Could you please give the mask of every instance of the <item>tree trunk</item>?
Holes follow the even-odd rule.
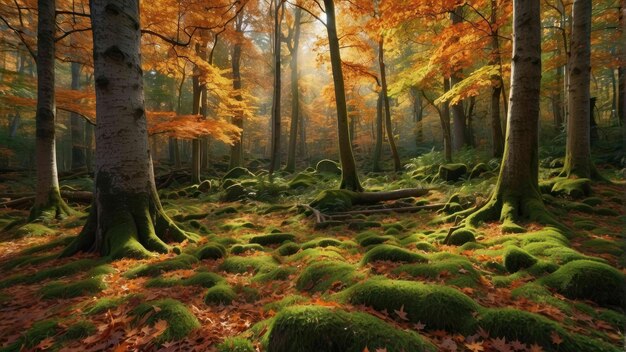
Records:
[[[290,63],[291,75],[291,85],[292,107],[291,116],[290,135],[286,168],[286,171],[291,172],[295,172],[295,166],[297,141],[300,110],[299,82],[298,61],[298,55],[300,35],[301,8],[297,7],[294,10],[294,18],[293,41],[291,52],[291,59]]]
[[[491,107],[490,111],[491,115],[492,143],[492,155],[495,157],[501,157],[503,152],[504,144],[504,140],[502,132],[500,113],[500,96],[502,88],[502,77],[499,75],[492,75],[491,79],[494,85],[492,88],[491,103]],[[500,48],[498,35],[498,30],[494,29],[491,38],[492,50],[491,54],[490,65],[501,65],[500,54]],[[491,16],[490,20],[492,27],[497,25],[497,0],[491,0]]]
[[[83,118],[77,114],[72,112],[70,115],[71,123],[72,154],[71,163],[72,161],[71,169],[74,170],[85,167],[86,158],[85,157],[86,150],[85,145],[85,122]],[[81,67],[79,63],[73,62],[71,64],[71,90],[80,90],[80,73]]]
[[[304,159],[308,157],[307,145],[306,140],[306,119],[301,109],[300,108],[299,115],[299,121],[300,119],[299,128],[298,149],[298,153],[302,159]]]
[[[73,212],[60,196],[56,160],[55,133],[55,44],[54,40],[56,24],[55,1],[51,0],[38,0],[37,55],[37,80],[38,84],[37,95],[36,130],[36,158],[37,174],[36,195],[34,204],[30,212],[29,221],[41,219],[45,220],[63,217]]]
[[[91,123],[85,123],[85,143],[86,147],[85,160],[87,171],[90,172],[93,170],[93,163],[94,165],[93,156],[93,152],[94,128]]]
[[[466,137],[467,134],[466,129],[466,119],[463,100],[449,107],[452,113],[452,118],[453,122],[452,127],[452,147],[454,151],[457,151],[468,145]],[[451,14],[452,25],[460,24],[463,20],[462,14],[463,10],[463,6],[458,6]],[[453,87],[464,79],[462,77],[463,71],[460,69],[455,71],[451,74],[450,81],[451,88]]]
[[[200,184],[200,169],[201,165],[200,148],[200,142],[199,138],[195,138],[192,140],[191,157],[191,183],[196,184]],[[199,114],[201,94],[201,89],[199,81],[199,72],[196,67],[192,81],[192,114],[197,115]]]
[[[63,255],[71,255],[79,251],[94,251],[111,258],[152,256],[150,251],[167,252],[169,248],[164,241],[180,242],[191,237],[175,225],[164,212],[155,187],[153,166],[148,145],[147,125],[144,107],[143,82],[140,58],[140,40],[139,1],[102,0],[90,2],[93,33],[94,53],[94,69],[96,80],[96,110],[98,121],[96,128],[96,169],[94,198],[89,217],[79,236],[65,250]]]
[[[242,87],[240,68],[240,63],[242,46],[240,41],[243,34],[243,14],[239,13],[235,26],[236,31],[239,36],[235,44],[234,44],[231,56],[231,64],[233,73],[233,88],[238,92],[234,98],[238,101],[242,101],[243,99],[240,91]],[[242,114],[236,114],[232,119],[233,124],[241,129],[241,134],[239,139],[235,141],[230,150],[230,167],[231,169],[235,167],[243,166],[243,140],[244,136],[243,131],[244,123]]]
[[[511,88],[506,141],[502,164],[495,190],[487,204],[470,215],[465,221],[465,226],[478,226],[480,222],[500,219],[503,223],[503,231],[523,231],[521,227],[515,224],[518,219],[525,218],[546,223],[556,223],[545,209],[538,187],[538,133],[541,69],[541,39],[540,6],[539,0],[514,0],[513,22],[514,26]]]
[[[383,93],[381,90],[378,95],[377,104],[376,114],[375,129],[375,145],[373,159],[373,165],[372,172],[378,172],[382,171],[380,164],[380,160],[382,152],[383,136]]]
[[[417,147],[423,142],[423,125],[422,127],[423,112],[421,94],[418,89],[418,88],[414,86],[410,88],[410,92],[412,100],[412,109],[415,125],[416,123],[416,128],[415,141]]]
[[[567,122],[567,141],[565,163],[561,175],[568,177],[591,178],[589,177],[600,178],[591,160],[590,147],[590,116],[591,112],[590,99],[590,74],[591,70],[590,57],[591,11],[592,5],[591,0],[575,0],[573,4],[573,22],[570,48],[568,106],[569,116]]]
[[[348,119],[344,83],[343,74],[341,64],[340,50],[336,26],[334,4],[334,0],[324,0],[327,20],[326,26],[328,35],[331,63],[334,85],[337,113],[338,137],[341,164],[342,168],[342,178],[340,188],[359,192],[363,190],[358,177],[355,160],[351,146],[351,138],[349,134]]]
[[[273,172],[280,167],[280,148],[281,126],[281,31],[282,13],[281,9],[284,9],[283,0],[275,0],[274,17],[274,36],[273,41],[274,47],[273,51],[274,57],[274,61],[273,70],[274,76],[273,95],[271,117],[271,150],[270,157],[269,176],[273,175]]]
[[[444,153],[446,162],[451,163],[452,161],[452,136],[450,122],[450,111],[448,102],[443,102],[439,113],[442,130],[444,149]],[[447,92],[450,88],[450,82],[448,78],[444,78],[444,92]]]
[[[390,110],[390,106],[387,88],[386,71],[384,60],[384,39],[382,35],[379,39],[379,51],[378,55],[379,67],[381,78],[382,97],[383,97],[385,113],[385,121],[386,129],[390,147],[392,152],[392,156],[394,161],[394,171],[398,172],[402,170],[402,166],[396,146],[393,133]]]

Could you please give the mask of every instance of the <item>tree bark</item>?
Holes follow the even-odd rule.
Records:
[[[513,42],[512,72],[506,141],[502,164],[495,190],[487,204],[475,211],[471,209],[464,225],[471,227],[478,226],[480,222],[500,219],[503,223],[503,231],[523,231],[521,227],[514,222],[524,218],[545,223],[556,223],[545,208],[538,187],[538,133],[541,69],[541,39],[540,0],[514,0],[513,23],[514,27]]]
[[[491,117],[492,143],[492,155],[495,157],[501,157],[503,152],[504,144],[504,138],[502,132],[502,128],[500,116],[500,96],[502,88],[502,77],[499,75],[494,75],[490,77],[493,84],[491,98]],[[489,65],[499,65],[501,68],[500,48],[497,28],[492,30],[491,41],[492,49]],[[492,26],[497,26],[497,0],[491,0],[491,16],[490,21]]]
[[[410,88],[410,92],[412,100],[412,109],[414,120],[416,127],[415,140],[416,146],[419,146],[422,141],[423,143],[423,128],[422,124],[423,116],[423,109],[422,105],[421,94],[418,89],[418,88],[414,86]]]
[[[373,157],[373,163],[372,172],[378,172],[382,171],[380,164],[380,160],[382,152],[383,136],[383,93],[381,90],[378,95],[377,104],[376,114],[375,129],[375,145]]]
[[[340,188],[359,192],[363,190],[357,172],[356,165],[351,145],[351,139],[349,131],[345,91],[343,75],[341,64],[340,50],[336,26],[334,4],[334,0],[324,0],[327,20],[326,26],[328,35],[331,63],[334,85],[337,113],[338,137],[341,164],[342,168],[342,178]]]
[[[280,167],[281,112],[281,36],[282,10],[284,11],[283,0],[275,0],[274,17],[274,27],[273,31],[274,35],[273,41],[274,47],[273,51],[274,57],[273,71],[274,75],[273,95],[271,115],[271,147],[269,173],[270,178],[274,171]]]
[[[243,33],[243,10],[238,16],[235,25],[235,29],[238,35],[237,40],[233,46],[231,57],[231,64],[233,73],[233,88],[238,92],[235,97],[237,101],[241,102],[243,99],[240,91],[242,87],[240,68],[241,53],[242,47],[240,40],[242,39]],[[243,131],[244,123],[242,114],[238,112],[232,119],[233,124],[241,129],[240,138],[234,142],[230,149],[230,167],[231,169],[235,167],[243,166],[243,140],[244,136]]]
[[[291,115],[290,136],[288,148],[288,154],[287,158],[286,171],[291,172],[295,171],[297,141],[298,133],[300,109],[299,83],[298,60],[298,55],[300,36],[300,25],[302,13],[301,8],[297,7],[294,10],[294,18],[293,41],[291,45],[291,59],[290,63],[291,75],[291,92],[292,100],[291,109],[292,107]]]
[[[75,113],[70,113],[71,125],[72,153],[71,163],[72,161],[71,169],[74,170],[85,167],[86,160],[85,133],[85,122],[82,117]],[[81,65],[76,62],[71,62],[71,90],[80,90],[80,75]]]
[[[195,138],[192,140],[191,157],[191,183],[196,184],[200,184],[200,171],[201,165],[200,146],[200,142],[199,138]],[[192,115],[198,115],[200,111],[201,88],[199,80],[199,75],[200,73],[198,68],[194,68],[194,75],[192,78]],[[198,46],[197,44],[196,50],[198,50]]]
[[[457,103],[449,107],[452,113],[452,150],[458,151],[469,144],[466,138],[467,134],[466,127],[466,118],[464,108],[464,101],[462,100]],[[463,20],[462,14],[463,10],[463,6],[458,6],[455,10],[451,12],[452,25],[460,24]],[[463,80],[462,75],[463,73],[461,68],[452,72],[450,79],[450,86],[453,87]]]
[[[592,178],[600,178],[591,159],[590,148],[591,144],[590,137],[590,116],[591,112],[590,97],[590,75],[591,71],[590,54],[591,17],[592,4],[591,0],[575,0],[573,4],[573,21],[570,48],[568,104],[569,117],[567,121],[567,140],[565,162],[561,175],[567,177]]]
[[[37,174],[36,195],[34,204],[30,211],[29,222],[40,219],[45,220],[63,217],[73,212],[60,196],[56,160],[55,133],[55,119],[56,115],[55,96],[55,44],[54,40],[56,24],[55,0],[38,0],[37,54],[37,80],[38,84],[37,95],[36,130],[36,156]]]
[[[394,162],[394,171],[398,172],[402,170],[402,166],[396,146],[394,138],[391,119],[390,106],[387,87],[386,70],[384,60],[384,37],[381,36],[378,43],[379,47],[378,59],[381,78],[381,86],[385,112],[385,123],[387,135]]]
[[[97,123],[96,130],[96,162],[94,199],[87,222],[79,235],[65,250],[63,255],[71,255],[79,251],[92,251],[111,258],[134,257],[147,257],[152,255],[151,251],[167,252],[169,248],[165,241],[181,241],[194,238],[178,228],[163,211],[155,186],[153,167],[149,149],[144,101],[142,72],[140,58],[140,38],[139,1],[102,0],[90,2],[93,33]]]
[[[448,102],[443,102],[439,113],[442,130],[444,149],[445,160],[449,163],[452,162],[452,135],[450,123],[450,111]],[[450,82],[448,78],[444,78],[443,87],[444,85],[444,92],[447,92],[450,88]]]

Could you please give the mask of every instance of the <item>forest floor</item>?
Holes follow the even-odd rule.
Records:
[[[185,230],[201,234],[200,242],[179,244],[180,255],[170,253],[143,260],[126,259],[109,262],[89,253],[60,259],[58,254],[80,230],[85,217],[73,216],[54,223],[25,225],[0,234],[0,350],[75,350],[252,351],[259,350],[286,351],[413,351],[417,349],[451,351],[623,351],[625,318],[623,313],[624,243],[624,182],[592,185],[592,195],[577,200],[547,195],[548,208],[570,230],[564,231],[525,222],[526,233],[502,233],[498,223],[487,223],[478,229],[475,240],[459,245],[442,245],[451,225],[434,221],[443,215],[434,210],[397,214],[355,215],[352,220],[322,228],[315,226],[315,218],[296,205],[309,203],[321,190],[337,188],[337,177],[310,173],[301,188],[289,189],[291,176],[280,177],[271,185],[257,177],[238,181],[255,189],[246,200],[226,202],[216,179],[206,194],[193,187],[173,186],[160,192],[166,210]],[[495,181],[494,175],[470,181],[419,183],[410,177],[380,174],[363,182],[370,191],[422,185],[432,190],[427,196],[402,201],[420,204],[446,203],[454,193],[460,194],[458,208],[486,197]],[[1,209],[2,225],[28,215],[27,210]],[[17,178],[0,184],[0,191],[27,189],[28,181]],[[90,191],[91,181],[86,178],[64,182],[66,186]],[[610,291],[617,276],[617,287]],[[73,204],[80,211],[86,207]]]

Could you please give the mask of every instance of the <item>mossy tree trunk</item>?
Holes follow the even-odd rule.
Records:
[[[30,212],[29,221],[40,220],[47,220],[62,217],[72,213],[71,209],[60,196],[56,159],[55,134],[55,118],[56,114],[55,97],[55,43],[54,39],[56,26],[55,0],[38,0],[37,54],[37,80],[38,84],[37,95],[36,130],[36,156],[37,178],[35,202]]]
[[[96,160],[94,200],[89,217],[79,236],[64,251],[63,255],[71,255],[79,251],[98,252],[102,255],[114,258],[151,256],[151,251],[168,252],[167,241],[180,242],[191,237],[175,225],[164,212],[157,194],[148,142],[147,127],[144,105],[143,82],[140,55],[139,1],[104,0],[90,2],[93,31],[97,126],[96,131]]]
[[[514,0],[513,21],[514,25],[512,71],[507,133],[502,164],[495,190],[487,204],[478,210],[472,212],[464,222],[469,226],[477,226],[480,222],[500,219],[503,223],[503,230],[516,231],[524,230],[514,223],[523,218],[548,223],[555,223],[545,208],[538,187],[538,131],[541,71],[541,41],[540,4],[539,0]]]
[[[502,130],[500,114],[500,96],[502,89],[502,77],[499,75],[493,75],[489,78],[494,82],[492,89],[490,112],[491,116],[492,142],[492,155],[496,157],[501,157],[503,152],[504,144],[504,140]],[[491,65],[501,65],[500,54],[499,36],[497,26],[497,0],[491,0],[491,13],[490,22],[492,27],[491,44],[491,57],[489,63]]]
[[[373,164],[372,171],[377,172],[382,171],[380,164],[380,160],[382,152],[383,136],[383,93],[381,90],[378,95],[375,126],[375,145],[373,157]]]
[[[570,46],[568,99],[567,141],[565,163],[561,175],[567,177],[590,178],[601,179],[592,161],[590,151],[591,144],[590,131],[590,116],[591,112],[590,99],[590,78],[591,70],[590,55],[591,15],[592,5],[591,0],[574,0],[572,15],[573,20]]]
[[[244,19],[243,11],[241,11],[238,16],[235,23],[235,30],[238,36],[232,50],[231,57],[231,64],[233,73],[233,88],[238,92],[235,98],[238,102],[243,100],[241,93],[239,92],[242,88],[240,66],[242,45],[240,41],[243,39],[243,17]],[[243,166],[243,137],[244,139],[243,129],[244,123],[243,118],[243,114],[238,114],[232,117],[233,124],[241,129],[241,134],[239,139],[235,141],[230,150],[230,169],[237,167]]]
[[[298,53],[300,40],[302,9],[299,7],[295,7],[294,12],[294,22],[293,29],[289,32],[290,39],[287,46],[291,55],[290,65],[291,73],[291,118],[290,131],[287,160],[285,170],[289,172],[295,172],[297,142],[300,120],[300,106],[299,83],[298,60]]]
[[[351,144],[351,137],[349,133],[348,118],[345,91],[343,74],[341,64],[340,50],[336,25],[334,4],[334,0],[324,0],[324,4],[326,13],[326,25],[328,36],[331,62],[336,102],[339,147],[342,170],[342,178],[340,188],[359,192],[363,190],[358,175]]]
[[[387,87],[386,70],[384,59],[384,38],[382,35],[379,39],[378,57],[379,67],[381,78],[381,86],[385,112],[385,125],[394,163],[394,171],[398,172],[401,171],[402,167],[401,163],[394,139],[392,123],[391,119],[390,106]]]

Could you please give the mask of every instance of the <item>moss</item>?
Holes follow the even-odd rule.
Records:
[[[603,202],[601,198],[595,197],[588,197],[581,201],[584,203],[591,206],[597,206],[601,204]]]
[[[97,330],[96,326],[92,322],[84,320],[81,320],[69,326],[63,334],[58,340],[61,342],[69,341],[73,340],[82,339],[94,334]]]
[[[296,288],[301,291],[318,292],[323,292],[332,288],[336,289],[350,286],[364,276],[358,274],[353,266],[344,262],[330,261],[319,261],[311,264],[304,269],[296,282]]]
[[[463,245],[469,242],[475,242],[475,235],[472,229],[466,228],[461,228],[456,230],[451,233],[448,239],[447,244],[459,246]]]
[[[210,243],[198,248],[195,252],[195,256],[200,260],[209,259],[214,260],[222,258],[226,255],[226,248],[222,245],[218,243]]]
[[[374,247],[364,254],[361,263],[365,264],[377,261],[382,261],[405,262],[409,263],[426,262],[427,258],[419,254],[406,249],[391,245],[382,244]]]
[[[242,167],[235,167],[227,172],[222,178],[222,182],[229,179],[250,178],[252,178],[256,176],[247,169]]]
[[[263,246],[276,244],[280,244],[287,241],[295,241],[295,235],[286,233],[271,233],[269,234],[252,237],[248,243],[255,243]]]
[[[334,238],[318,238],[314,240],[312,240],[307,242],[302,245],[302,249],[314,248],[319,247],[323,247],[321,248],[332,246],[336,247],[340,247],[342,244],[342,242]]]
[[[277,250],[276,250],[280,256],[287,256],[292,255],[298,252],[301,248],[297,243],[291,242],[287,242],[278,247]]]
[[[623,306],[626,302],[624,291],[624,283],[625,277],[620,271],[610,266],[605,264],[587,260],[575,260],[564,265],[556,271],[545,278],[541,279],[541,283],[553,288],[565,296],[574,299],[587,299],[595,302],[601,305]]]
[[[129,278],[133,278],[145,276],[157,276],[163,272],[186,269],[191,269],[193,265],[198,262],[198,259],[194,256],[186,254],[182,254],[172,258],[160,262],[149,264],[143,264],[131,269],[124,274],[124,277]]]
[[[511,291],[511,296],[516,299],[522,297],[539,304],[548,304],[556,307],[567,314],[572,314],[572,310],[570,305],[562,300],[555,297],[548,289],[543,286],[533,282],[532,282],[516,288]]]
[[[106,288],[106,285],[100,277],[92,277],[82,280],[68,283],[56,282],[51,283],[41,288],[40,292],[42,299],[48,299],[71,298],[100,292]]]
[[[464,164],[444,164],[439,167],[438,172],[438,177],[443,180],[448,181],[458,181],[462,176],[466,175],[467,171],[467,166]]]
[[[309,298],[296,294],[288,295],[277,301],[270,302],[263,306],[264,311],[273,311],[277,312],[287,307],[300,304],[308,301]]]
[[[22,226],[15,230],[15,235],[19,237],[39,237],[49,235],[56,235],[57,231],[47,227],[45,225],[38,223],[29,223]]]
[[[595,222],[591,220],[575,220],[573,226],[578,229],[587,230],[593,230],[597,228],[597,226]]]
[[[238,244],[231,247],[230,252],[235,255],[242,254],[246,252],[254,252],[258,251],[262,252],[266,249],[265,248],[259,244],[254,243],[252,244]]]
[[[437,251],[437,248],[435,246],[428,242],[421,241],[414,244],[415,248],[418,250],[424,251],[427,252],[433,252]]]
[[[220,275],[214,273],[208,272],[199,272],[189,277],[184,279],[174,278],[161,278],[159,277],[151,279],[146,282],[146,287],[162,287],[185,286],[198,286],[208,288],[212,287],[225,281]]]
[[[49,261],[50,260],[58,258],[58,254],[42,255],[36,255],[25,255],[13,258],[7,261],[0,266],[2,269],[7,270],[30,265],[34,265]]]
[[[0,288],[8,287],[17,284],[30,284],[49,279],[55,279],[74,274],[88,270],[97,265],[101,261],[90,259],[81,259],[62,265],[53,267],[39,271],[34,274],[27,275],[23,274],[16,275],[0,281]]]
[[[532,275],[536,277],[542,276],[546,274],[552,273],[558,269],[559,265],[551,261],[543,260],[538,260],[535,264],[529,267],[526,271]]]
[[[321,173],[335,175],[341,175],[341,169],[338,163],[334,161],[326,159],[323,159],[316,164],[316,172]]]
[[[512,273],[519,271],[519,270],[529,268],[537,262],[537,258],[534,257],[524,250],[517,247],[509,247],[505,253],[504,258],[504,265],[507,270]]]
[[[460,252],[461,251],[469,251],[483,249],[487,247],[484,244],[476,242],[468,242],[459,247]]]
[[[472,169],[470,173],[469,178],[472,179],[479,177],[483,174],[491,170],[489,168],[486,164],[482,163],[477,163]]]
[[[252,303],[257,301],[261,298],[261,294],[260,291],[256,288],[251,286],[247,286],[242,284],[238,284],[233,287],[233,288],[237,295],[241,297],[245,302]]]
[[[229,202],[233,202],[239,200],[249,193],[247,189],[239,183],[235,183],[230,186],[224,190],[224,191],[221,198],[223,201]]]
[[[229,305],[236,299],[237,295],[232,288],[225,284],[221,284],[212,287],[208,289],[206,294],[204,300],[207,305]]]
[[[619,246],[616,242],[600,238],[596,238],[583,242],[581,247],[587,251],[594,253],[606,253],[611,254],[617,256],[621,256],[623,252],[623,248]]]
[[[355,192],[350,191],[341,189],[342,190],[325,190],[320,193],[310,204],[310,206],[318,209],[323,212],[331,212],[344,211],[349,209],[352,205],[353,200],[355,196]]]
[[[284,281],[289,279],[291,275],[292,275],[296,272],[296,268],[290,267],[279,267],[270,271],[263,273],[258,274],[253,277],[253,281],[263,283],[271,281]]]
[[[288,256],[289,261],[298,261],[303,260],[308,263],[309,263],[326,259],[344,260],[344,257],[333,248],[335,247],[327,247],[325,248],[312,248],[300,251],[289,257]]]
[[[615,217],[620,215],[621,214],[617,211],[613,209],[607,208],[594,208],[595,215],[596,214],[604,216],[611,216]]]
[[[393,317],[399,320],[403,318],[392,312],[401,310],[406,312],[406,319],[412,322],[425,324],[427,329],[435,330],[440,329],[463,333],[471,332],[474,326],[474,314],[478,311],[479,307],[473,300],[462,293],[452,288],[444,286],[423,284],[418,282],[409,281],[378,279],[372,279],[351,287],[346,292],[349,302],[353,304],[370,306],[379,311],[387,311]]]
[[[66,237],[61,237],[44,244],[39,245],[30,247],[19,252],[20,255],[28,255],[41,252],[48,251],[55,248],[59,247],[63,247],[67,245],[73,241],[77,236],[64,236]]]
[[[471,287],[477,285],[480,281],[480,275],[468,260],[461,256],[454,256],[456,257],[426,263],[408,264],[396,268],[391,272],[398,274],[403,272],[415,277],[421,277],[431,279],[443,279],[447,285],[452,285],[462,287]]]
[[[414,332],[399,330],[379,319],[365,313],[356,312],[351,313],[326,307],[310,306],[296,306],[286,308],[277,315],[271,327],[268,337],[267,352],[289,352],[293,351],[306,352],[326,351],[331,352],[361,352],[367,349],[372,351],[383,348],[389,351],[436,351],[436,347]]]
[[[214,215],[219,216],[229,214],[234,214],[239,212],[238,209],[232,206],[226,206],[228,207],[223,207],[215,210],[213,213]]]
[[[375,221],[353,221],[348,224],[348,228],[352,230],[359,231],[364,229],[381,227],[383,225],[379,222]]]
[[[55,336],[58,332],[60,328],[58,321],[54,319],[49,319],[36,322],[16,341],[13,345],[16,351],[21,351],[23,347],[27,349],[31,349],[38,345],[42,341],[47,338]],[[11,350],[10,345],[8,350]]]
[[[231,337],[226,339],[217,346],[217,352],[254,352],[257,350],[252,343],[247,339],[239,337]]]
[[[294,178],[290,180],[288,184],[289,188],[293,189],[306,188],[310,187],[316,184],[317,182],[317,178],[310,174],[306,173],[298,173]]]
[[[179,301],[170,298],[161,300],[145,302],[139,305],[131,311],[131,315],[135,316],[135,323],[141,322],[145,316],[149,316],[145,320],[145,324],[152,326],[158,321],[163,320],[167,322],[167,327],[164,332],[155,339],[155,342],[159,344],[168,341],[180,340],[185,337],[194,330],[201,326],[198,320],[195,316],[184,304]]]
[[[270,256],[259,256],[243,257],[235,256],[225,259],[224,261],[219,267],[219,269],[230,273],[245,273],[249,271],[256,273],[260,272],[265,273],[277,268],[277,262]]]
[[[587,197],[591,194],[591,180],[586,178],[572,179],[574,178],[558,178],[555,182],[551,190],[551,194],[558,196],[567,196],[576,199]]]
[[[138,295],[133,294],[124,296],[116,297],[105,297],[98,299],[95,303],[84,310],[84,313],[88,315],[92,315],[104,313],[109,310],[111,310],[117,307],[131,299],[131,298],[138,297]]]

